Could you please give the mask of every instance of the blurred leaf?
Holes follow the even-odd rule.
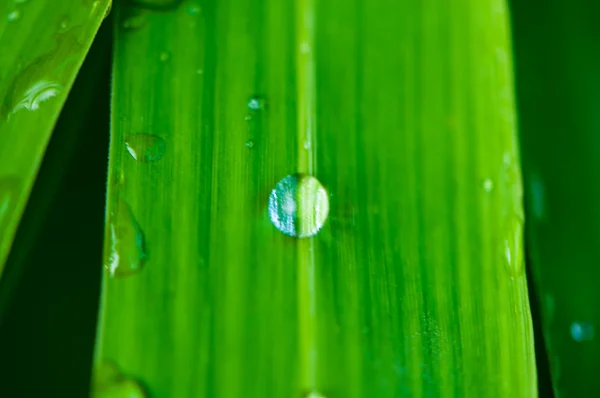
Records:
[[[599,42],[600,29],[596,16],[600,10],[597,2],[578,0],[567,3],[556,1],[513,2],[520,111],[520,117],[526,188],[529,251],[542,311],[542,319],[556,397],[596,397],[600,388],[600,380],[595,372],[600,366],[600,298],[598,265],[600,260],[600,165],[598,161],[600,150],[600,76],[597,71],[600,67]]]
[[[516,138],[509,36],[505,3],[499,0],[436,2],[378,0],[370,1],[277,1],[161,2],[139,1],[117,5],[112,124],[105,252],[106,272],[97,358],[99,372],[113,377],[98,376],[97,395],[145,388],[149,396],[266,397],[316,397],[374,398],[407,396],[486,397],[536,396],[536,379],[532,331],[522,253],[521,183]],[[280,179],[298,173],[314,175],[329,192],[330,211],[323,229],[312,238],[285,237],[269,220],[269,195]],[[317,186],[303,176],[286,180],[297,192],[278,191],[287,200],[277,215],[297,214],[279,227],[290,235],[315,230],[319,217],[310,215],[311,203],[326,204]]]

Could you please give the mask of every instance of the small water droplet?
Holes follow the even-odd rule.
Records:
[[[170,55],[168,52],[164,51],[160,53],[160,60],[163,62],[169,61]]]
[[[190,15],[197,15],[201,12],[201,8],[199,5],[195,4],[191,4],[188,8],[187,10]]]
[[[252,140],[247,140],[245,144],[246,147],[250,149],[254,147],[254,141]]]
[[[109,252],[105,253],[106,262],[106,267],[112,276],[127,276],[141,271],[148,257],[143,231],[135,218],[131,209],[125,201],[120,199],[114,204],[115,208],[111,211],[108,222],[108,243],[105,248]]]
[[[197,69],[196,72],[198,75],[202,75],[204,73],[202,69]]]
[[[252,118],[250,115],[246,115],[244,118],[245,121],[249,121],[253,119]]]
[[[506,268],[511,276],[512,277],[518,277],[522,276],[524,271],[523,266],[523,223],[521,218],[518,215],[508,216],[504,229],[503,252],[504,255]]]
[[[256,111],[260,110],[264,108],[264,99],[260,97],[256,96],[249,98],[248,104],[248,108],[254,111]]]
[[[166,147],[166,143],[164,139],[152,134],[138,133],[140,134],[132,134],[125,137],[125,146],[130,155],[136,160],[143,162],[150,162],[160,160],[164,155]]]
[[[304,174],[296,174],[287,176],[278,182],[270,194],[268,207],[270,218],[275,227],[288,236],[303,238],[315,235],[323,226],[327,218],[329,210],[329,200],[327,192],[320,182],[314,177]]]
[[[65,32],[68,28],[70,24],[70,21],[68,16],[65,16],[60,20],[59,25],[59,32]]]
[[[304,143],[304,148],[305,150],[309,150],[311,147],[311,142],[309,140],[305,140]]]
[[[119,369],[113,364],[104,361],[95,370],[91,397],[96,398],[144,398],[148,396],[141,384],[133,378],[123,375]]]
[[[572,338],[577,342],[590,341],[594,339],[594,328],[591,324],[584,322],[575,322],[571,324],[570,330]]]
[[[20,18],[21,14],[19,10],[14,10],[10,12],[9,12],[7,16],[7,20],[10,22],[14,22],[18,20]]]
[[[14,114],[22,109],[33,111],[38,110],[41,104],[59,95],[63,89],[61,85],[56,82],[40,80],[27,89],[24,94],[22,99],[18,102],[10,113]]]
[[[483,182],[483,188],[486,193],[490,193],[492,192],[494,187],[493,180],[489,178],[486,178]]]

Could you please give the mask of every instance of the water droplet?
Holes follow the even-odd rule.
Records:
[[[106,246],[107,253],[105,253],[106,262],[106,267],[110,272],[111,276],[126,276],[139,272],[144,265],[148,257],[143,231],[137,222],[129,205],[124,201],[119,199],[114,205],[114,207],[109,216],[108,229],[108,243]]]
[[[260,110],[264,108],[264,99],[260,97],[256,96],[249,98],[248,104],[248,108],[254,111],[256,111]]]
[[[197,74],[202,75],[203,74],[203,70],[201,69],[197,69],[196,72]]]
[[[574,340],[578,342],[589,341],[593,340],[594,336],[594,328],[591,324],[584,322],[575,322],[571,324],[570,331],[571,335]]]
[[[304,148],[305,150],[309,150],[311,147],[311,142],[309,140],[305,140],[304,143]]]
[[[250,149],[254,147],[254,141],[252,140],[247,140],[245,144],[246,147]]]
[[[278,182],[270,194],[268,207],[270,218],[275,227],[288,236],[303,238],[315,235],[323,226],[327,218],[329,210],[329,199],[326,190],[316,178],[303,174],[296,174],[287,176]]]
[[[140,383],[134,379],[123,375],[115,365],[106,362],[99,365],[95,370],[91,397],[96,398],[145,398],[147,395]]]
[[[503,251],[506,267],[511,277],[517,277],[522,276],[524,271],[523,266],[523,223],[521,218],[518,215],[508,216],[504,229]]]
[[[155,135],[141,133],[139,134],[132,134],[125,137],[125,146],[130,155],[136,160],[144,162],[150,162],[159,160],[163,157],[166,147],[165,140]]]
[[[14,114],[22,109],[26,109],[32,111],[39,109],[40,105],[50,99],[58,96],[63,89],[61,85],[56,82],[41,80],[32,85],[24,94],[22,99],[18,102],[10,113]]]
[[[68,17],[66,16],[65,16],[60,20],[59,25],[59,32],[65,32],[68,28],[70,24],[70,21]]]
[[[195,4],[191,4],[188,8],[187,10],[190,15],[196,15],[200,13],[201,12],[201,8],[199,5]]]
[[[244,118],[245,121],[249,121],[252,120],[252,116],[248,115],[247,114]]]
[[[493,191],[494,185],[492,179],[488,178],[486,178],[483,182],[483,188],[486,193],[490,193]]]
[[[168,52],[164,51],[160,53],[160,60],[163,62],[169,61],[170,55]]]
[[[9,12],[7,16],[7,20],[10,22],[12,22],[17,21],[20,17],[21,15],[19,10],[14,10],[10,12]]]

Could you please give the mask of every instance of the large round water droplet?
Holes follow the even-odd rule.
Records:
[[[301,238],[313,236],[322,228],[327,218],[329,210],[329,198],[326,190],[316,178],[305,174],[296,174],[287,176],[277,183],[270,195],[268,208],[271,221],[281,232],[289,236]]]
[[[165,140],[155,135],[141,133],[139,134],[131,134],[125,138],[125,143],[127,150],[132,157],[136,160],[144,162],[150,162],[159,160],[163,157],[166,146]]]

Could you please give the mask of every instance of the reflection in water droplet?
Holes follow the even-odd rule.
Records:
[[[250,98],[247,105],[249,109],[256,111],[260,110],[264,108],[264,99],[260,97],[256,96]]]
[[[521,218],[515,215],[514,215],[507,218],[504,230],[503,251],[505,259],[505,264],[507,269],[512,277],[517,277],[522,276],[524,271],[523,266],[523,224]]]
[[[169,61],[170,55],[168,52],[164,51],[160,53],[160,60],[163,62]]]
[[[132,157],[136,160],[144,162],[150,162],[159,160],[163,157],[166,147],[165,140],[155,135],[141,133],[139,134],[132,134],[126,137],[125,138],[125,143],[127,150]]]
[[[254,141],[252,140],[247,140],[245,144],[246,147],[250,149],[254,147]]]
[[[494,185],[492,180],[490,178],[486,178],[483,182],[483,188],[486,193],[491,193],[493,190]]]
[[[287,176],[277,183],[270,195],[268,208],[271,221],[281,232],[289,236],[302,238],[313,236],[321,229],[327,218],[329,210],[329,199],[326,190],[316,178],[303,174],[298,174]]]
[[[571,335],[574,340],[578,342],[589,341],[593,340],[594,336],[594,328],[591,324],[584,322],[575,322],[571,324],[570,331]]]
[[[108,222],[109,234],[106,248],[109,252],[105,254],[106,262],[106,267],[110,272],[111,276],[124,276],[133,274],[139,272],[144,265],[148,257],[143,232],[140,226],[137,222],[128,204],[122,200],[118,200],[113,210],[110,214]]]
[[[19,10],[14,10],[10,12],[9,12],[7,16],[7,20],[10,22],[12,22],[17,21],[20,17],[21,15]]]
[[[91,398],[145,398],[147,395],[139,382],[122,374],[116,366],[106,362],[99,365],[95,370]]]
[[[41,104],[50,99],[59,95],[62,90],[62,86],[58,83],[44,80],[40,80],[32,85],[24,94],[23,98],[16,104],[11,113],[13,114],[22,109],[26,109],[32,111],[38,110]]]

